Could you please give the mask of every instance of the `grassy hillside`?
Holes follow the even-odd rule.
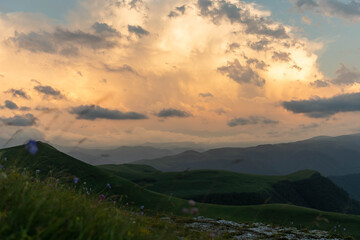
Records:
[[[182,225],[172,223],[168,221],[163,221],[159,216],[142,216],[140,208],[134,209],[123,207],[117,207],[110,201],[100,199],[97,195],[92,195],[88,196],[74,187],[68,188],[67,186],[57,183],[55,179],[51,178],[41,181],[28,173],[23,174],[15,169],[0,170],[0,239],[6,240],[11,239],[17,240],[40,239],[117,239],[177,239],[182,237],[188,239],[211,239],[209,234],[191,231]]]
[[[26,170],[34,174],[39,170],[39,179],[46,179],[50,177],[53,179],[60,178],[60,182],[67,184],[71,189],[75,185],[77,190],[85,192],[93,188],[93,194],[104,194],[107,199],[115,200],[121,204],[128,202],[131,208],[138,209],[142,205],[151,212],[162,212],[166,214],[184,215],[183,208],[189,208],[188,201],[150,191],[132,182],[98,168],[79,161],[58,151],[52,147],[46,144],[38,143],[39,151],[34,155],[29,154],[24,146],[20,146],[12,148],[0,150],[0,163],[5,169],[15,164],[21,169],[26,167]],[[319,211],[312,209],[283,204],[272,204],[253,206],[229,206],[209,204],[201,204],[196,204],[199,214],[206,217],[223,219],[246,222],[259,222],[275,224],[286,226],[293,226],[301,228],[331,230],[339,224],[345,228],[347,233],[353,236],[360,238],[360,232],[357,227],[360,225],[360,216],[340,214]],[[18,212],[14,219],[27,217],[32,218],[33,213],[37,220],[37,213],[41,211],[45,213],[49,210],[38,207],[31,207],[23,213]],[[59,212],[54,212],[54,214],[60,214],[59,221],[67,221],[68,219]],[[5,213],[8,208],[2,205],[0,211]],[[73,183],[74,176],[80,179],[78,183]],[[107,184],[111,184],[111,189],[107,188]],[[12,214],[12,212],[7,212],[7,215]],[[8,183],[11,189],[12,184]],[[10,199],[14,196],[10,194]]]
[[[314,208],[327,211],[359,213],[359,204],[351,200],[346,192],[338,187],[328,179],[322,177],[319,173],[310,170],[306,170],[283,176],[270,176],[243,174],[217,170],[202,170],[179,172],[161,172],[149,166],[143,165],[126,164],[122,165],[103,165],[99,167],[119,176],[130,180],[150,190],[181,198],[192,199],[200,202],[230,205],[249,205],[269,203],[285,203]]]
[[[329,179],[330,179],[336,184],[341,187],[349,193],[352,198],[357,200],[360,201],[360,174],[350,174],[352,175],[338,176],[330,176]]]

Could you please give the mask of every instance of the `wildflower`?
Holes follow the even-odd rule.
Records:
[[[38,168],[36,171],[36,174],[39,174],[40,172],[40,170]]]
[[[143,204],[140,208],[142,211],[144,208]]]
[[[26,143],[26,148],[30,154],[34,155],[38,151],[37,142],[33,140],[29,140],[27,144]]]
[[[189,202],[188,202],[190,206],[195,206],[196,204],[197,203],[193,200],[189,200]]]
[[[59,181],[58,177],[56,180],[57,184]]]
[[[344,231],[346,231],[346,228],[344,228]]]
[[[4,157],[4,161],[7,162],[7,157]]]
[[[191,210],[191,214],[195,214],[194,215],[198,214],[199,211],[198,208],[192,208]]]
[[[102,194],[99,196],[99,200],[103,201],[104,199],[105,201],[105,196],[106,195]]]
[[[24,170],[22,173],[23,176],[27,174],[26,173]],[[0,168],[1,168],[1,167],[0,166]]]
[[[76,177],[75,176],[73,180],[75,184],[77,184],[79,180],[80,179]]]
[[[3,169],[3,167],[4,166],[0,165],[0,169]]]
[[[86,182],[82,183],[85,185],[86,185]]]
[[[189,212],[189,209],[187,208],[183,208],[182,211],[183,212],[186,214],[190,213]]]
[[[85,193],[88,195],[90,195],[90,192],[88,191]]]
[[[108,183],[106,186],[110,189],[111,189],[111,185]]]
[[[92,188],[90,186],[89,190],[92,191]]]
[[[144,215],[144,213],[145,212],[141,211],[141,215]]]

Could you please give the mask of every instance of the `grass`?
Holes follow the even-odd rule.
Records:
[[[98,194],[88,196],[80,193],[78,189],[57,183],[55,179],[51,178],[47,178],[43,181],[31,176],[27,173],[22,174],[17,169],[9,169],[6,171],[0,170],[0,239],[12,239],[16,240],[29,239],[139,239],[176,239],[180,237],[184,237],[184,239],[211,239],[207,234],[189,230],[180,225],[165,221],[156,216],[141,216],[141,209],[132,210],[123,206],[116,206],[110,201],[104,201],[98,198]]]
[[[116,226],[120,229],[128,229],[132,235],[133,231],[132,221],[124,220],[138,217],[130,212],[123,211],[117,212],[115,206],[99,205],[98,195],[92,199],[85,194],[90,187],[98,194],[104,194],[106,198],[116,200],[120,206],[124,206],[128,201],[129,208],[139,212],[140,206],[145,206],[147,214],[156,215],[179,216],[184,215],[183,208],[189,208],[188,201],[174,197],[150,191],[132,182],[94,166],[89,165],[60,152],[46,144],[38,143],[39,151],[34,155],[30,155],[23,146],[0,150],[0,164],[10,168],[15,165],[20,169],[26,167],[28,172],[35,174],[36,169],[41,170],[37,177],[44,182],[60,178],[61,186],[71,187],[60,187],[55,191],[47,184],[32,185],[31,179],[25,177],[18,173],[13,173],[14,177],[1,178],[1,225],[2,233],[8,229],[7,234],[15,234],[13,239],[18,239],[20,233],[29,234],[30,229],[33,237],[42,232],[51,238],[53,236],[66,236],[74,231],[73,235],[64,239],[68,239],[80,233],[83,237],[78,239],[88,239],[93,233],[95,238],[111,239],[111,235],[124,237],[119,239],[127,239],[125,230],[115,230]],[[302,228],[327,230],[331,231],[339,224],[347,229],[344,233],[360,239],[360,216],[332,213],[284,204],[271,204],[252,206],[230,206],[196,203],[199,214],[206,217],[223,219],[241,222],[258,222]],[[165,235],[167,239],[176,239],[169,237],[168,232],[174,231],[174,235],[181,235],[182,229],[180,232],[170,226],[164,226],[162,222],[155,218],[151,217],[147,220],[132,220],[140,223],[136,229],[146,228],[153,223],[146,224],[146,221],[153,221],[155,225],[153,239],[162,239]],[[134,235],[131,239],[143,239],[143,235]],[[72,183],[75,176],[81,180],[76,184]],[[111,217],[102,222],[102,216]],[[99,219],[92,221],[95,216],[99,216]],[[105,187],[109,182],[111,189]],[[76,222],[76,216],[80,219],[79,223]],[[4,222],[10,227],[4,228]],[[162,232],[162,228],[169,229]],[[5,216],[9,217],[5,222]],[[8,161],[4,162],[6,156]],[[28,223],[32,215],[32,220]],[[55,231],[54,235],[50,234]]]

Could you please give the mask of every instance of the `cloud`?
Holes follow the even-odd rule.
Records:
[[[258,51],[262,51],[268,48],[266,47],[269,45],[270,41],[264,38],[264,39],[261,40],[256,42],[249,42],[248,44],[251,49]]]
[[[77,119],[81,119],[92,120],[100,119],[121,120],[138,120],[147,119],[146,115],[135,112],[126,112],[124,113],[117,110],[113,110],[100,107],[101,106],[91,105],[83,105],[76,107],[72,108],[69,112],[73,114],[77,115]]]
[[[6,100],[5,103],[5,107],[9,109],[14,110],[19,108],[16,103],[13,102],[9,100]]]
[[[92,27],[98,35],[99,34],[104,34],[112,36],[112,35],[117,36],[121,36],[121,34],[114,28],[105,23],[103,23],[95,22]]]
[[[360,83],[360,72],[359,70],[355,68],[351,69],[347,68],[344,64],[340,64],[339,70],[338,68],[335,73],[336,77],[326,80],[317,80],[312,83],[311,82],[311,86],[319,88],[329,86],[330,84],[339,85],[353,85],[357,83]]]
[[[252,58],[251,58],[247,60],[247,64],[251,65],[252,63],[257,69],[264,70],[269,66],[269,65],[264,62],[264,61]]]
[[[273,54],[272,59],[276,61],[288,62],[291,61],[290,54],[291,53],[281,52],[273,52]]]
[[[155,115],[161,118],[167,118],[171,117],[186,118],[192,116],[192,114],[185,111],[180,110],[172,108],[168,108],[170,109],[164,109],[157,113]]]
[[[57,90],[50,86],[46,86],[38,85],[39,86],[35,86],[34,89],[35,90],[39,93],[40,93],[46,96],[47,97],[51,97],[55,99],[63,99],[64,97],[59,90]]]
[[[30,111],[31,109],[32,108],[25,106],[23,106],[18,109],[21,111]]]
[[[290,38],[289,37],[284,26],[277,24],[274,27],[274,22],[264,17],[250,14],[250,11],[241,5],[232,3],[225,0],[212,1],[208,0],[198,0],[198,7],[200,10],[201,15],[210,17],[215,23],[222,19],[226,19],[233,23],[238,23],[244,25],[246,29],[245,32],[251,34],[262,35],[280,39]]]
[[[330,98],[315,98],[307,100],[289,101],[282,103],[283,107],[289,111],[297,114],[300,113],[304,114],[309,117],[316,118],[327,118],[335,114],[345,112],[353,112],[360,111],[360,93],[352,93],[348,94],[337,95]]]
[[[94,50],[103,49],[109,49],[116,46],[116,43],[108,38],[114,36],[119,36],[119,34],[116,30],[111,28],[107,25],[102,23],[95,23],[92,27],[95,33],[88,33],[80,30],[72,31],[60,28],[56,28],[53,32],[42,31],[38,32],[20,33],[16,32],[14,37],[9,38],[9,41],[13,42],[18,47],[35,53],[40,52],[52,54],[57,54],[57,53],[68,56],[73,55],[77,55],[79,51],[79,48],[89,48]]]
[[[151,34],[146,30],[141,27],[142,26],[136,25],[138,26],[132,25],[128,25],[128,30],[130,33],[134,33],[135,34],[139,37],[141,38],[142,37]]]
[[[209,92],[205,93],[199,93],[199,96],[205,98],[213,98],[214,97],[213,94],[212,94]]]
[[[9,91],[5,91],[5,93],[9,93],[12,94],[13,97],[20,97],[26,99],[30,99],[30,95],[29,97],[26,92],[24,90],[20,89],[16,89],[12,88],[12,89],[7,90]]]
[[[186,8],[186,7],[187,6],[183,5],[179,7],[175,7],[175,9],[168,14],[168,17],[175,17],[185,14]]]
[[[295,0],[295,4],[298,9],[302,11],[308,10],[318,14],[321,14],[332,17],[337,17],[347,19],[347,20],[358,21],[360,20],[360,2],[355,0],[344,1],[342,0]]]
[[[340,68],[336,70],[336,77],[330,80],[330,82],[336,85],[352,85],[356,83],[360,83],[360,72],[355,68],[352,70],[348,68],[342,64],[340,64]]]
[[[303,22],[309,25],[312,23],[311,19],[309,18],[310,17],[304,16],[301,18],[302,22]]]
[[[264,125],[273,124],[277,124],[280,122],[272,120],[268,118],[260,116],[251,116],[247,118],[235,118],[229,121],[227,125],[230,127],[242,126],[249,125],[266,124]]]
[[[264,85],[266,81],[262,78],[254,71],[249,67],[247,66],[242,66],[239,61],[236,58],[233,62],[229,62],[226,66],[219,67],[218,70],[221,74],[226,75],[226,76],[240,84],[244,83],[253,84],[260,87]]]
[[[317,80],[309,84],[312,86],[317,88],[328,87],[330,85],[327,81],[321,80]]]
[[[123,65],[119,67],[112,67],[106,64],[104,64],[104,67],[106,71],[111,72],[127,72],[135,74],[135,75],[139,75],[132,67],[126,64]]]
[[[32,126],[36,124],[37,118],[32,115],[33,114],[27,113],[29,114],[21,115],[15,115],[14,117],[8,118],[0,118],[0,121],[4,123],[5,125],[14,126]]]

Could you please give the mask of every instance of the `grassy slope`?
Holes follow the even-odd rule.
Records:
[[[69,188],[65,185],[57,183],[54,178],[48,178],[42,181],[35,179],[28,174],[24,174],[14,169],[4,171],[0,169],[0,239],[8,240],[51,239],[152,239],[176,239],[183,236],[187,239],[210,239],[208,234],[191,231],[183,226],[166,221],[161,220],[159,216],[141,216],[140,209],[132,210],[126,207],[117,207],[109,201],[100,200],[97,195],[92,195],[88,196],[80,193],[78,189],[74,188]]]
[[[40,168],[40,173],[48,176],[50,170],[53,170],[52,176],[65,176],[63,181],[68,182],[75,176],[80,178],[80,181],[87,181],[87,187],[92,186],[104,192],[107,182],[112,185],[111,190],[105,190],[105,194],[109,195],[127,195],[127,201],[132,202],[137,206],[144,205],[147,209],[151,209],[181,215],[183,207],[188,207],[188,203],[184,200],[145,190],[141,187],[129,181],[77,160],[60,152],[46,144],[39,143],[39,152],[35,155],[29,155],[23,146],[1,150],[1,164],[4,164],[4,157],[8,158],[7,164],[15,164],[19,166],[25,166],[33,171]],[[200,214],[207,217],[227,219],[235,221],[260,222],[278,224],[288,226],[293,221],[293,226],[313,228],[328,230],[339,224],[347,228],[347,233],[360,239],[360,231],[357,229],[360,224],[360,216],[357,216],[323,212],[311,209],[282,204],[274,204],[255,206],[225,206],[209,204],[197,204]]]
[[[349,198],[347,193],[338,187],[329,180],[323,177],[314,171],[308,170],[301,171],[285,176],[270,176],[243,174],[232,172],[216,170],[202,170],[179,172],[161,172],[149,166],[143,165],[126,164],[124,165],[103,165],[99,167],[117,175],[123,177],[141,185],[153,191],[175,196],[180,198],[191,199],[202,202],[229,205],[250,205],[268,203],[291,203],[295,205],[315,208],[321,210],[340,212],[358,212],[359,206]]]

